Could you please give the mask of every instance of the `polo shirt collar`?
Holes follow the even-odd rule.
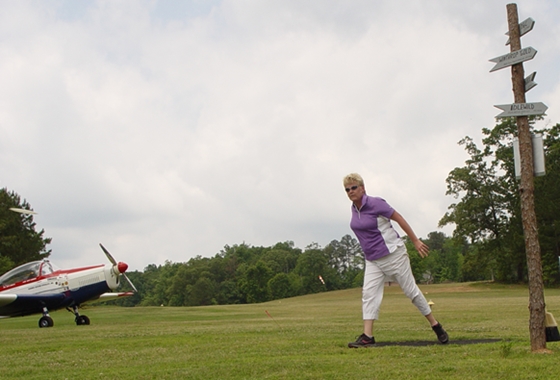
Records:
[[[361,207],[358,209],[353,203],[352,206],[358,211],[360,211],[364,206],[367,202],[368,198],[368,196],[365,192],[364,194],[361,201]]]

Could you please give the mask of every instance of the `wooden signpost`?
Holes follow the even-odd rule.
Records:
[[[520,186],[521,210],[527,260],[529,288],[529,310],[530,314],[529,325],[531,344],[531,350],[534,352],[546,350],[544,286],[543,284],[541,255],[538,237],[537,222],[534,204],[533,159],[532,139],[527,115],[539,115],[544,113],[548,107],[542,103],[526,103],[525,93],[535,85],[533,81],[535,73],[524,79],[524,74],[523,62],[532,59],[537,51],[531,47],[522,50],[520,36],[532,30],[535,21],[530,18],[519,24],[516,4],[507,4],[508,32],[509,37],[510,53],[492,59],[496,64],[490,72],[511,66],[514,97],[514,104],[495,106],[504,111],[496,117],[516,117],[517,119],[521,174]]]

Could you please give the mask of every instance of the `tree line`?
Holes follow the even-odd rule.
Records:
[[[295,247],[293,242],[280,242],[270,247],[252,246],[245,244],[226,246],[221,252],[210,258],[198,256],[183,263],[166,262],[163,266],[149,265],[143,270],[126,273],[139,291],[137,295],[111,302],[127,306],[191,306],[221,304],[234,304],[255,303],[320,292],[358,287],[362,285],[364,260],[361,248],[357,240],[348,234],[338,240],[333,240],[324,248],[314,243],[302,249]],[[433,232],[425,242],[433,247],[428,259],[420,259],[409,239],[404,239],[410,253],[413,272],[417,281],[423,283],[437,283],[447,281],[463,281],[461,266],[463,261],[461,247],[456,246],[453,239],[440,232]]]

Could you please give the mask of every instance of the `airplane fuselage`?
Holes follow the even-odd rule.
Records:
[[[127,270],[127,265],[119,262],[114,265],[99,265],[76,268],[65,270],[55,270],[48,260],[42,260],[25,264],[10,271],[0,277],[0,318],[4,318],[41,313],[49,322],[40,323],[41,327],[52,327],[52,320],[48,314],[49,310],[55,310],[63,308],[73,309],[78,324],[89,324],[87,317],[79,315],[78,308],[81,304],[98,299],[108,300],[133,294],[129,292],[121,293],[108,293],[119,286],[119,277]]]

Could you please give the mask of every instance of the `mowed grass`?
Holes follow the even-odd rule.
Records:
[[[90,307],[81,311],[91,318],[91,326],[75,326],[72,313],[61,311],[50,313],[55,322],[54,328],[38,329],[38,316],[0,320],[0,379],[327,379],[547,379],[560,378],[560,342],[548,342],[549,354],[531,353],[528,323],[528,287],[480,283],[420,286],[427,298],[435,302],[433,312],[449,332],[451,341],[449,345],[407,346],[387,346],[364,349],[349,349],[346,344],[361,333],[361,289],[355,289],[324,293],[259,304],[180,308],[168,307],[140,307],[134,308]],[[394,342],[435,341],[435,336],[426,321],[396,286],[387,287],[380,317],[375,326],[375,337],[378,342]],[[560,320],[560,289],[548,289],[545,293],[548,310]],[[452,341],[497,339],[496,343],[456,344]]]

